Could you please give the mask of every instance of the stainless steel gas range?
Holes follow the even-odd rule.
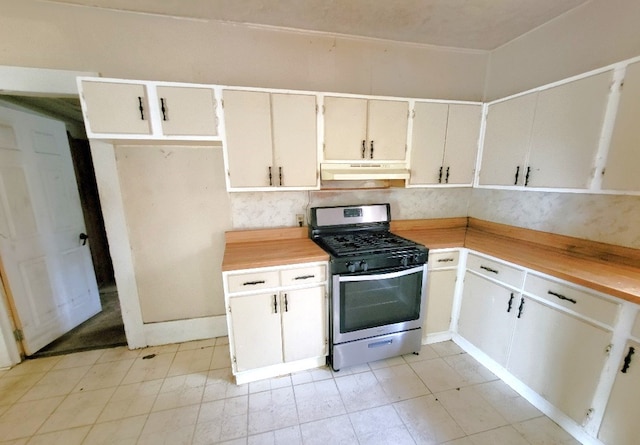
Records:
[[[426,314],[428,248],[390,232],[390,204],[381,204],[328,207],[316,207],[311,209],[309,229],[310,238],[330,254],[331,283],[330,288],[330,359],[334,371],[346,367],[409,353],[419,353],[421,345],[423,320]]]

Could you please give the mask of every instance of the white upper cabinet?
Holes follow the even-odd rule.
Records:
[[[503,185],[533,187],[587,189],[591,185],[612,79],[612,72],[610,71],[504,101],[489,105],[479,181],[479,185]]]
[[[481,104],[455,104],[420,102],[416,102],[414,108],[411,156],[411,176],[409,181],[411,185],[455,184],[460,185],[471,185],[475,169],[482,110]]]
[[[316,103],[316,96],[297,94],[275,94],[261,91],[223,90],[229,184],[231,188],[292,187],[299,188],[315,188],[318,181]]]
[[[219,140],[218,131],[217,106],[214,87],[179,84],[168,84],[153,82],[105,80],[80,78],[79,85],[87,132],[90,138],[127,139]]]
[[[325,160],[345,160],[360,161],[365,160],[404,161],[406,155],[408,117],[409,101],[380,100],[360,98],[326,96],[324,100],[324,156]]]
[[[609,190],[632,191],[640,191],[640,176],[637,169],[640,164],[640,126],[638,122],[640,114],[640,61],[627,67],[621,92],[620,100],[603,178],[602,187]]]

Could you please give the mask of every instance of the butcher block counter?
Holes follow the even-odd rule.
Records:
[[[431,249],[454,248],[464,247],[526,267],[636,303],[640,303],[640,250],[494,223],[473,218],[460,217],[439,219],[391,221],[391,232],[420,243]],[[328,254],[308,238],[307,227],[296,228],[232,231],[226,233],[226,245],[222,268],[225,271],[329,260]]]

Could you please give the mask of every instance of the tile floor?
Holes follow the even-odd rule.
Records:
[[[578,444],[575,440],[450,341],[424,346],[420,355],[409,355],[333,372],[324,368],[239,386],[232,382],[227,338],[208,340],[130,351],[123,347],[29,360],[9,370],[0,371],[0,444],[172,444],[377,444],[524,445]]]

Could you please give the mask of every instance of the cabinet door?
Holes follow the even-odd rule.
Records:
[[[524,184],[526,158],[529,150],[531,131],[535,110],[537,95],[532,93],[501,102],[489,105],[488,110],[479,180],[480,185],[496,185],[511,186]]]
[[[288,187],[314,187],[317,183],[317,138],[316,97],[309,95],[271,94],[274,147],[274,167],[277,171],[278,177],[276,185]],[[282,172],[282,181],[280,184],[280,172]]]
[[[408,116],[408,102],[396,101],[374,100],[368,100],[368,158],[378,160],[405,160],[406,154],[407,138]]]
[[[263,187],[270,186],[277,176],[273,170],[272,159],[272,140],[270,102],[270,93],[248,91],[226,90],[223,92],[228,163],[231,187]],[[272,177],[270,185],[270,172]]]
[[[463,296],[458,328],[459,334],[477,347],[502,366],[506,366],[512,336],[520,299],[519,295],[494,283],[467,272],[465,279]]]
[[[157,92],[161,114],[163,134],[168,136],[173,135],[208,136],[217,136],[217,121],[215,109],[215,100],[213,88],[200,88],[165,86],[157,86]]]
[[[640,164],[640,127],[637,122],[640,115],[640,63],[634,63],[627,67],[617,113],[603,180],[603,188],[613,190],[631,190],[636,191],[640,190],[640,176],[637,171]]]
[[[282,363],[283,359],[282,354],[281,315],[282,309],[277,294],[263,294],[229,298],[230,313],[232,324],[232,340],[236,362],[236,370],[239,372],[271,365]]]
[[[150,116],[150,109],[148,103],[146,88],[144,84],[82,81],[82,94],[86,108],[86,119],[92,133],[151,135]]]
[[[611,72],[606,72],[539,92],[532,132],[531,149],[527,168],[531,168],[528,187],[587,188],[591,180],[612,78]]]
[[[325,127],[324,150],[324,159],[329,160],[350,160],[363,159],[365,155],[362,150],[363,140],[366,145],[367,133],[367,100],[358,98],[324,97],[324,123]]]
[[[517,321],[507,369],[516,377],[580,424],[591,406],[594,393],[607,356],[606,350],[611,340],[611,333],[577,318],[525,297],[522,315]]]
[[[437,184],[443,182],[443,164],[447,126],[448,104],[438,103],[416,102],[414,109],[412,143],[410,164],[411,172],[409,184]]]
[[[630,341],[626,346],[625,352],[631,360],[626,370],[623,362],[620,366],[603,418],[598,437],[604,444],[619,445],[636,445],[640,436],[640,402],[640,365],[638,355],[640,351],[640,344]],[[633,353],[630,352],[633,347]]]
[[[482,109],[481,105],[470,105],[450,104],[449,108],[447,124],[446,141],[443,164],[444,170],[444,182],[450,184],[472,184],[475,170],[480,128]]]
[[[325,285],[306,289],[288,291],[282,293],[282,325],[284,358],[285,362],[289,362],[308,358],[325,356],[327,351],[326,312]]]
[[[424,326],[424,330],[426,334],[449,331],[450,327],[452,308],[456,282],[457,270],[435,270],[429,271],[428,280],[428,296],[426,316]]]

